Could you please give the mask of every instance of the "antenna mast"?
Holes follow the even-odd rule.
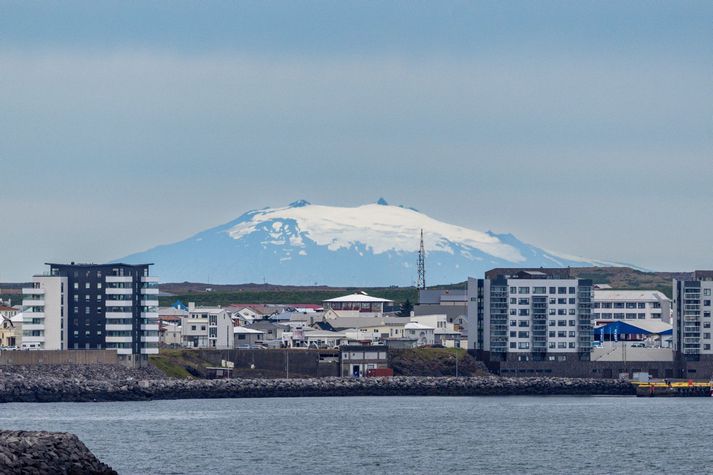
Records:
[[[420,245],[418,257],[417,270],[418,274],[417,289],[426,289],[425,270],[425,250],[423,238],[423,229],[421,229],[420,241]]]

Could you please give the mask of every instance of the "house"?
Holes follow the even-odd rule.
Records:
[[[265,341],[282,340],[283,332],[287,330],[289,327],[266,320],[259,320],[246,327],[248,328],[261,331],[264,333],[263,340]]]
[[[366,376],[369,370],[388,368],[388,362],[387,347],[380,345],[345,345],[340,348],[340,373],[342,377],[350,376],[355,377],[359,377]]]
[[[404,325],[411,320],[407,317],[373,316],[371,317],[339,317],[327,321],[333,328],[339,331],[343,331],[349,340],[368,341],[379,341],[389,337],[397,337],[402,335]]]
[[[182,346],[182,327],[180,323],[171,322],[167,323],[161,322],[159,330],[159,342],[161,347],[176,348]]]
[[[364,292],[360,292],[323,301],[323,307],[326,312],[329,308],[336,311],[347,311],[356,312],[362,315],[380,315],[384,313],[385,306],[393,306],[394,302],[391,300],[370,296]]]
[[[188,315],[182,318],[181,333],[182,331],[182,346],[190,348],[204,348],[227,349],[233,348],[234,344],[234,326],[229,314],[224,308],[196,307],[193,302],[189,302],[188,311]]]
[[[424,346],[433,345],[435,342],[435,328],[415,322],[409,322],[404,327],[403,338],[412,339],[416,339],[417,343],[416,346]]]
[[[265,333],[262,331],[243,326],[236,326],[233,328],[234,340],[234,348],[241,349],[249,349],[254,348],[263,342]]]
[[[0,305],[0,319],[3,318],[9,318],[13,317],[19,313],[19,310],[13,307],[8,306],[4,305]]]
[[[312,330],[305,327],[303,335],[305,344],[308,348],[317,348],[321,349],[328,348],[334,348],[338,347],[347,340],[345,333],[339,332],[334,332],[318,330]]]
[[[22,331],[23,313],[18,313],[10,317],[0,316],[0,348],[4,348],[11,347],[18,348],[21,346],[22,336]]]

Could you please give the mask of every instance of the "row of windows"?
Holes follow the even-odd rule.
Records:
[[[548,315],[576,315],[576,309],[572,308],[568,309],[554,309],[552,308],[548,310]],[[512,316],[529,316],[530,314],[529,309],[510,309],[509,314]]]
[[[561,327],[570,326],[576,326],[576,320],[549,320],[548,323],[549,326],[557,326]],[[510,320],[509,323],[510,327],[530,327],[530,320]]]
[[[646,302],[593,302],[593,308],[615,308],[619,309],[623,308],[630,309],[642,309],[646,308]],[[657,302],[650,303],[651,308],[661,308],[661,304]]]
[[[593,319],[602,318],[607,319],[611,318],[616,319],[645,319],[647,314],[643,313],[593,313]],[[656,312],[655,314],[651,314],[651,318],[656,319],[661,319],[661,314]]]
[[[549,287],[549,294],[576,294],[576,287]],[[530,294],[531,288],[529,287],[520,287],[510,286],[510,294],[516,294],[525,295]],[[544,295],[548,294],[547,287],[532,287],[532,294],[537,295]]]
[[[548,301],[550,305],[565,305],[569,304],[572,305],[576,304],[576,298],[560,298],[550,297]],[[510,305],[530,305],[530,298],[516,298],[512,297],[514,298],[510,298]]]
[[[548,342],[548,349],[576,349],[576,342]],[[509,346],[512,349],[530,349],[530,342],[510,342]]]
[[[569,331],[548,331],[548,338],[576,338],[576,331]],[[509,331],[509,338],[530,338],[530,331]]]

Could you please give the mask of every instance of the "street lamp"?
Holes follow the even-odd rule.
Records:
[[[459,377],[458,362],[458,357],[457,353],[454,355],[452,355],[455,360],[455,376],[456,378]]]

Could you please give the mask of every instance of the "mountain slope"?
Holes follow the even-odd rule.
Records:
[[[156,264],[154,271],[164,282],[201,281],[216,283],[263,282],[298,285],[324,284],[333,285],[410,285],[416,280],[416,265],[420,229],[425,233],[427,283],[444,283],[461,281],[470,276],[480,276],[489,268],[519,266],[540,267],[617,265],[610,263],[562,255],[524,243],[512,235],[477,231],[435,220],[413,209],[388,205],[383,199],[379,202],[355,207],[336,207],[313,205],[305,201],[295,202],[286,207],[249,211],[233,221],[197,234],[180,242],[161,246],[117,260],[129,263],[152,262]]]

